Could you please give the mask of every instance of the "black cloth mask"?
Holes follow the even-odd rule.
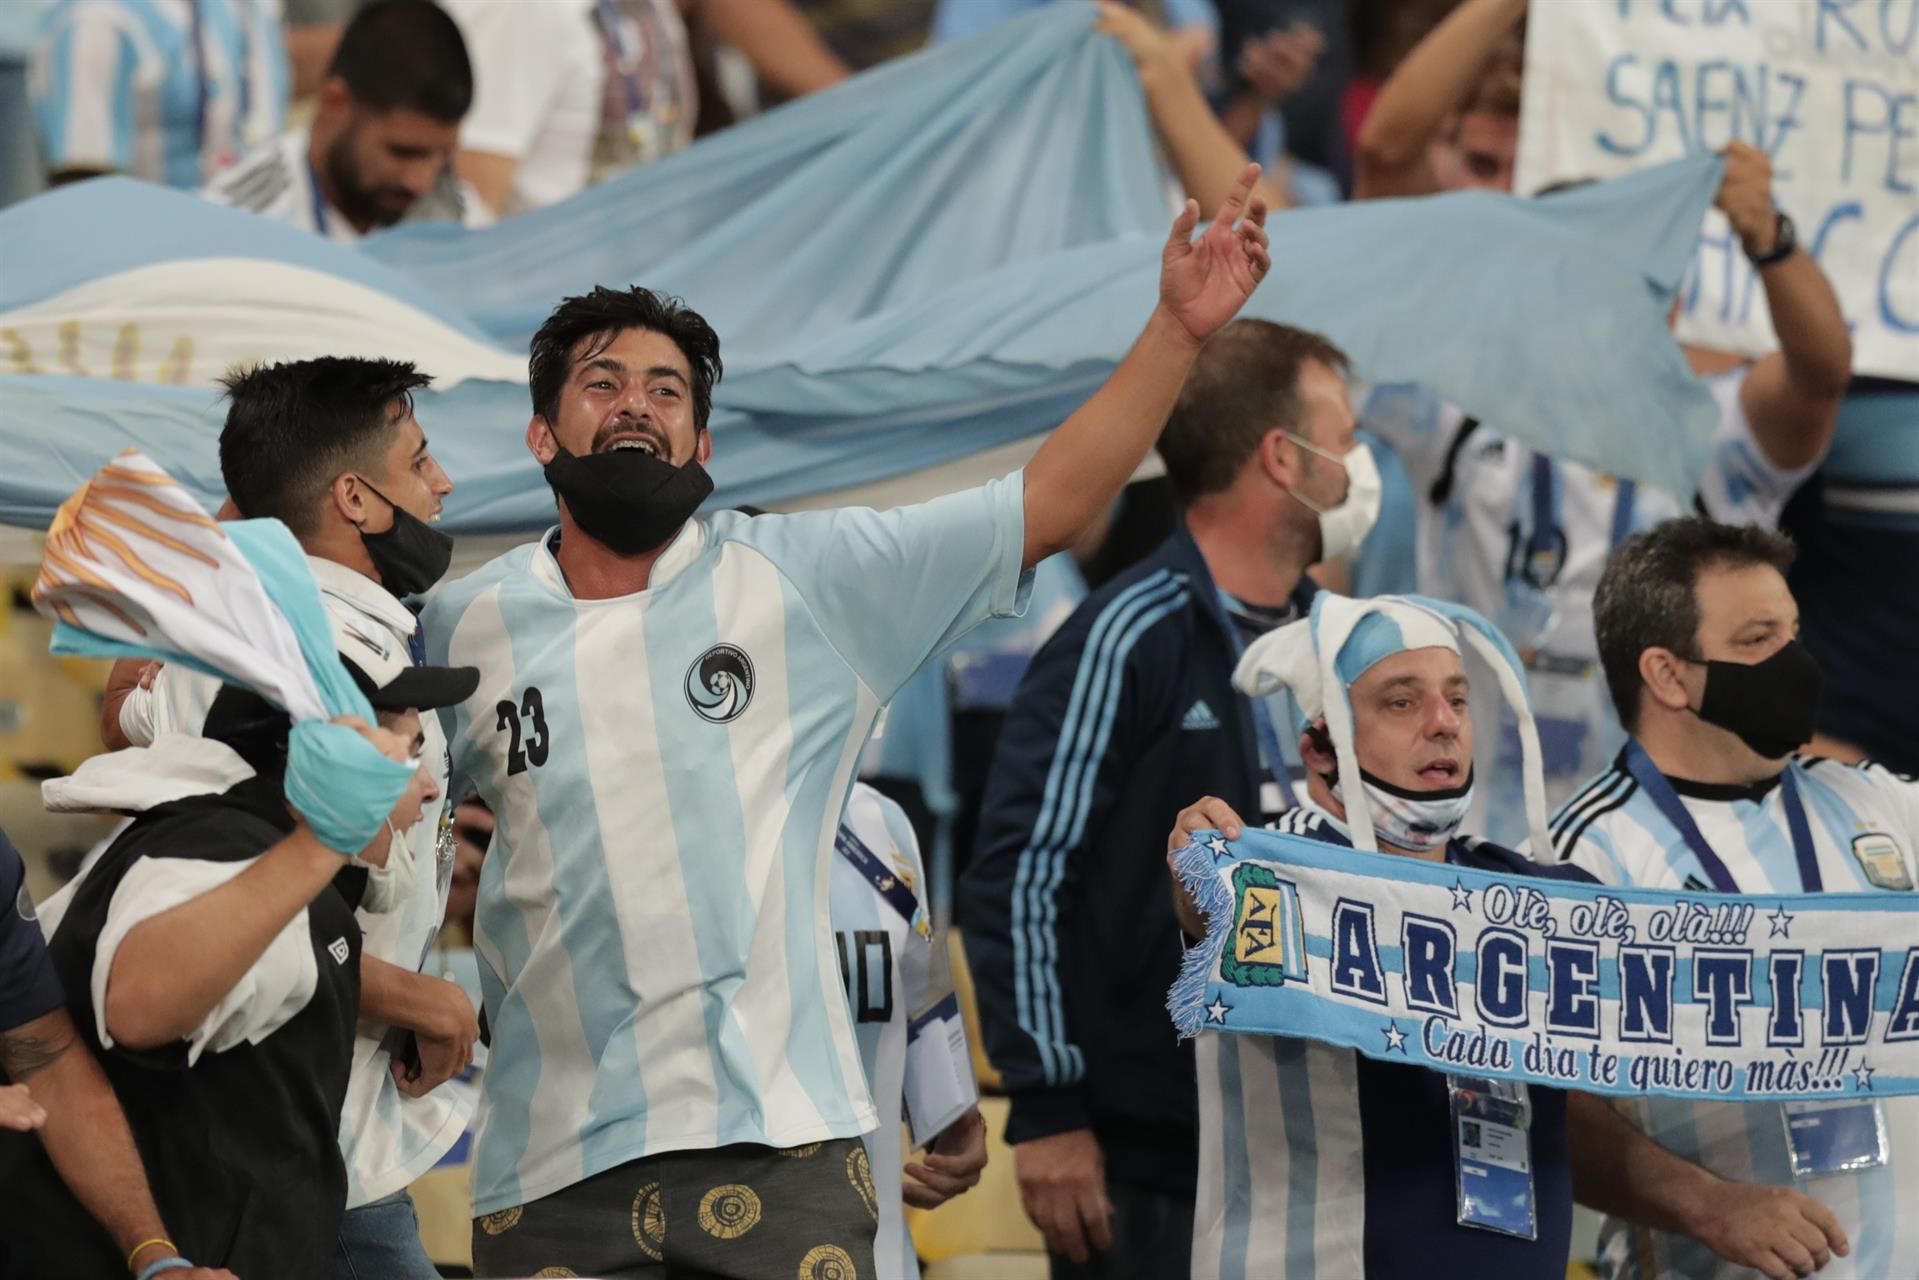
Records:
[[[628,449],[576,456],[562,448],[544,468],[545,477],[582,531],[619,555],[638,555],[655,550],[670,541],[714,489],[713,480],[696,459],[678,467],[641,449]]]
[[[1695,659],[1707,668],[1707,682],[1697,715],[1706,722],[1732,732],[1758,754],[1772,760],[1793,754],[1812,737],[1824,679],[1814,656],[1799,640],[1794,639],[1768,658],[1755,664]]]
[[[400,507],[362,478],[362,483],[391,508],[393,520],[388,530],[376,533],[360,530],[362,541],[383,585],[393,596],[401,598],[423,594],[439,582],[449,567],[453,549],[453,539]]]

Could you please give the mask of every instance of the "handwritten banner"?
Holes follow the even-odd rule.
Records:
[[[1773,163],[1776,201],[1795,220],[1800,240],[1831,278],[1853,330],[1856,372],[1919,381],[1919,0],[1556,0],[1532,5],[1528,18],[1525,80],[1516,188],[1529,193],[1558,181],[1605,177],[1742,140],[1767,152]],[[1759,355],[1776,347],[1762,288],[1722,215],[1707,216],[1683,302],[1681,338],[1710,347]]]
[[[1210,925],[1206,941],[1189,951],[1169,1003],[1182,1035],[1207,1030],[1306,1037],[1357,1049],[1370,1057],[1600,1093],[1755,1100],[1919,1093],[1919,893],[1742,896],[1674,893],[1512,877],[1406,857],[1371,854],[1269,831],[1249,831],[1237,842],[1203,832],[1175,863]]]

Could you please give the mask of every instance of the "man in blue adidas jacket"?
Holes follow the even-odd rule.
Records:
[[[975,857],[963,881],[961,911],[990,1056],[1013,1100],[1007,1129],[1025,1210],[1047,1238],[1054,1280],[1184,1275],[1189,1259],[1197,1144],[1192,1051],[1169,1034],[1162,1005],[1182,950],[1163,869],[1163,832],[1194,794],[1217,794],[1248,813],[1274,814],[1291,804],[1285,759],[1270,717],[1233,690],[1231,672],[1249,640],[1302,612],[1314,592],[1307,566],[1350,553],[1378,513],[1378,477],[1364,444],[1356,444],[1342,353],[1321,336],[1260,320],[1239,320],[1216,335],[1201,353],[1158,445],[1183,521],[1163,547],[1088,599],[1034,657],[1005,720],[985,796]]]

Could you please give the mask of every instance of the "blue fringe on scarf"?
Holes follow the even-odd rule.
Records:
[[[1211,832],[1195,833],[1193,842],[1173,857],[1173,870],[1208,923],[1205,939],[1184,951],[1180,974],[1170,991],[1167,1006],[1182,1041],[1201,1031],[1204,1022],[1206,989],[1231,929],[1232,893],[1217,872],[1217,862],[1211,849],[1200,840]]]

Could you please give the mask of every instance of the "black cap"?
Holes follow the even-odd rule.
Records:
[[[341,653],[341,660],[375,710],[393,712],[409,710],[429,711],[460,704],[467,700],[477,688],[480,672],[474,667],[405,666],[392,675],[384,685],[378,685],[351,655]]]

